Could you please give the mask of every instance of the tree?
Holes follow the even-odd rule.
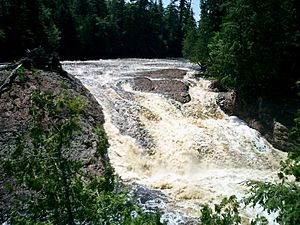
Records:
[[[108,12],[108,22],[109,32],[108,30],[110,45],[110,57],[123,57],[125,54],[125,43],[123,43],[124,33],[125,15],[125,1],[123,0],[111,0],[107,2]]]
[[[187,58],[193,62],[199,63],[198,57],[199,53],[199,49],[197,48],[196,43],[199,38],[199,33],[198,28],[195,21],[193,17],[190,17],[188,24],[187,32],[184,39],[183,44],[182,53],[185,58]]]
[[[173,57],[180,56],[184,34],[187,32],[188,22],[192,16],[190,1],[182,0],[175,0],[171,2],[167,9],[164,8],[161,0],[156,1],[142,0],[133,1],[115,0],[59,0],[55,1],[47,0],[27,0],[20,3],[15,0],[10,1],[6,0],[0,0],[0,46],[2,54],[0,61],[16,59],[24,55],[25,50],[35,48],[40,46],[45,48],[50,51],[57,51],[62,58],[73,59],[124,57],[164,57],[169,56]]]
[[[211,64],[210,52],[208,46],[215,34],[215,33],[220,31],[223,17],[225,13],[227,2],[226,0],[200,0],[201,17],[199,22],[199,26],[197,31],[193,30],[188,30],[189,36],[186,36],[185,42],[186,46],[192,46],[192,51],[184,50],[184,56],[194,62],[204,67],[205,67]],[[196,38],[194,39],[190,38],[192,34]]]
[[[218,78],[225,84],[245,93],[256,93],[260,95],[267,90],[271,83],[275,83],[280,77],[280,66],[284,57],[284,53],[289,45],[296,45],[297,35],[294,28],[295,17],[293,8],[290,0],[260,1],[236,0],[229,5],[227,13],[223,20],[221,31],[217,33],[209,44],[209,54],[211,61],[211,65],[208,72],[213,76]]]
[[[179,12],[178,6],[175,3],[175,1],[171,1],[166,10],[166,25],[168,33],[167,34],[167,43],[168,55],[176,56],[180,56],[181,54],[181,49],[182,39],[180,38],[182,33],[181,28]]]
[[[0,61],[7,59],[9,60],[21,57],[24,53],[26,49],[32,49],[41,45],[48,49],[56,50],[60,39],[60,32],[52,19],[51,10],[46,7],[42,0],[28,0],[20,2],[15,0],[10,1],[4,0],[0,0],[0,50],[1,52]]]
[[[167,53],[167,48],[166,44],[167,40],[166,33],[167,32],[166,28],[165,17],[164,19],[165,9],[163,8],[163,4],[161,0],[159,0],[158,4],[156,1],[152,4],[151,3],[150,12],[150,16],[151,31],[150,36],[151,50],[151,55],[154,57],[165,57]]]

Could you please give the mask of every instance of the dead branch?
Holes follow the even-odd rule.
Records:
[[[0,94],[1,94],[7,91],[11,85],[12,83],[15,79],[17,75],[16,72],[22,65],[22,63],[19,64],[15,67],[17,68],[14,68],[10,74],[6,79],[2,85],[1,84],[0,90]]]

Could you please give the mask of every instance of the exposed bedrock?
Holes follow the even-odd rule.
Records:
[[[163,69],[165,70],[160,70],[147,72],[142,75],[144,76],[134,78],[133,85],[133,89],[136,91],[149,92],[161,94],[173,99],[182,103],[188,103],[191,99],[188,91],[189,89],[188,85],[183,82],[182,80],[187,71],[176,69]]]

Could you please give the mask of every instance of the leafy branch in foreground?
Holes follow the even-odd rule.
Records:
[[[229,225],[227,224],[237,225],[241,222],[241,218],[238,211],[239,207],[239,204],[236,197],[235,196],[231,196],[228,198],[224,198],[221,202],[220,204],[216,204],[214,205],[214,209],[210,208],[208,205],[204,205],[201,211],[201,214],[200,219],[202,223],[202,224],[209,225]]]
[[[142,220],[149,224],[161,224],[156,216],[143,215],[139,209],[128,199],[128,195],[120,184],[116,185],[114,171],[105,157],[108,144],[104,129],[100,126],[95,129],[95,133],[99,136],[97,154],[104,168],[101,176],[85,167],[81,161],[73,157],[70,147],[75,134],[80,132],[80,123],[79,116],[85,105],[81,99],[64,96],[56,96],[50,93],[44,93],[40,91],[34,91],[30,97],[31,104],[30,117],[32,125],[27,133],[18,136],[16,140],[16,147],[4,161],[3,166],[6,172],[15,179],[16,185],[12,189],[13,194],[22,189],[23,196],[18,196],[16,205],[10,213],[12,224],[85,224],[136,224],[135,221]],[[137,217],[132,217],[132,212],[136,212]]]
[[[278,216],[275,220],[280,224],[289,225],[295,225],[299,224],[300,218],[300,187],[295,183],[289,182],[278,184],[268,183],[257,181],[248,181],[247,184],[250,188],[250,196],[244,199],[244,200],[247,205],[254,206],[258,203],[265,210],[269,213],[274,212],[278,212]]]

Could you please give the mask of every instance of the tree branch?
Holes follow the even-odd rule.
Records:
[[[21,63],[17,65],[6,79],[2,85],[1,84],[0,91],[0,95],[7,91],[11,85],[12,83],[15,79],[17,75],[16,72],[22,65],[22,63]]]

